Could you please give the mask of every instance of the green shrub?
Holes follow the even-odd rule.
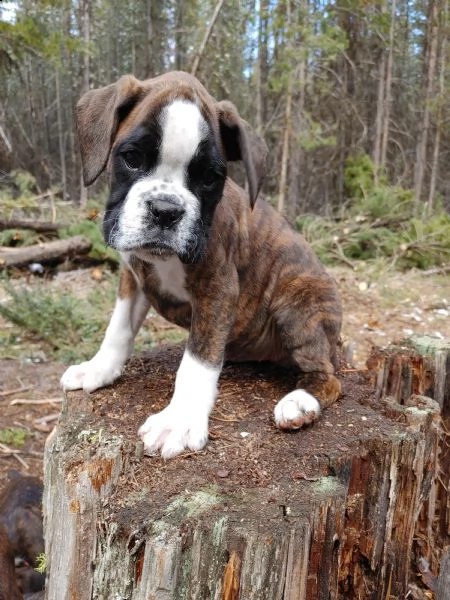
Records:
[[[59,231],[59,237],[63,239],[77,235],[82,235],[91,241],[92,245],[91,249],[88,255],[91,258],[97,260],[106,260],[114,263],[118,263],[118,255],[116,251],[106,245],[102,235],[101,226],[98,222],[85,219]]]
[[[25,444],[28,434],[27,430],[21,428],[15,427],[7,427],[9,428],[0,429],[0,443],[17,448],[21,447]]]
[[[15,289],[8,281],[3,286],[11,300],[0,303],[0,316],[7,321],[17,326],[29,340],[42,343],[45,349],[56,358],[65,361],[69,361],[91,357],[96,350],[102,339],[105,325],[104,314],[104,302],[101,308],[97,306],[98,311],[94,308],[91,296],[83,300],[71,293],[52,292],[39,287],[30,289],[23,287]]]

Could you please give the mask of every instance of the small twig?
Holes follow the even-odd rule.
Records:
[[[10,402],[10,405],[41,405],[48,404],[61,403],[62,402],[62,398],[51,398],[49,399],[38,400],[24,399],[15,399]]]
[[[59,418],[60,414],[59,412],[44,416],[34,420],[34,424],[44,425]]]
[[[9,447],[9,446],[0,443],[0,450],[3,454],[11,456],[15,458],[24,468],[28,470],[29,468],[28,464],[26,463],[24,459],[22,459],[20,455],[20,451]]]
[[[13,389],[2,391],[0,393],[0,397],[5,397],[17,393],[25,391],[28,391],[33,388],[29,387],[24,387]]]
[[[27,470],[29,469],[29,466],[27,462],[23,459],[22,459],[20,455],[14,453],[12,456]]]
[[[450,272],[450,265],[441,265],[443,266],[433,268],[426,270],[421,273],[424,276],[428,276],[436,274],[445,274],[449,272]]]
[[[211,416],[210,419],[223,422],[236,422],[236,423],[240,422],[239,419],[233,418],[222,418],[214,416]]]

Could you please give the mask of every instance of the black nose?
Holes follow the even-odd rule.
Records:
[[[164,228],[168,228],[173,226],[181,219],[185,212],[183,208],[181,207],[168,196],[162,196],[149,202],[149,207],[154,223]]]

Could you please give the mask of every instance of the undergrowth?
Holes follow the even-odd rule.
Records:
[[[375,181],[373,166],[369,157],[362,155],[348,160],[345,176],[346,189],[350,199],[348,206],[333,218],[318,217],[317,215],[305,215],[298,218],[296,224],[324,263],[329,264],[342,262],[352,266],[354,260],[384,260],[388,266],[402,270],[410,268],[426,269],[448,263],[450,259],[450,215],[438,205],[433,215],[427,216],[424,208],[422,214],[415,214],[413,200],[413,192],[398,186],[390,186],[383,177]]]
[[[22,447],[25,443],[28,436],[27,430],[17,427],[8,427],[6,428],[0,429],[0,443],[17,448]]]
[[[74,358],[82,357],[84,348],[80,348],[81,345],[85,346],[87,340],[95,340],[100,330],[101,325],[94,319],[87,305],[79,300],[72,294],[57,294],[39,289],[16,288],[7,283],[4,287],[11,300],[0,304],[0,317],[18,327],[22,333],[30,341],[36,341],[42,343],[45,349],[56,358],[65,361]]]
[[[92,358],[100,347],[115,301],[117,290],[117,273],[104,273],[104,282],[97,285],[83,297],[77,290],[61,292],[59,289],[51,288],[44,282],[29,287],[6,280],[0,286],[3,290],[7,299],[0,303],[0,317],[13,327],[0,329],[0,356],[19,357],[25,351],[30,357],[30,351],[34,346],[44,353],[46,358],[71,364]],[[150,348],[164,341],[177,342],[185,338],[186,334],[174,326],[160,327],[154,325],[150,318],[146,326],[142,327],[136,339],[135,347],[137,351]]]

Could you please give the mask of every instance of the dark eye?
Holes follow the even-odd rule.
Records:
[[[123,159],[129,169],[136,170],[140,169],[143,166],[144,160],[143,156],[140,152],[133,150],[127,151],[122,154]]]
[[[203,177],[203,187],[208,189],[214,187],[217,183],[219,177],[218,174],[217,175],[215,171],[207,171]]]

